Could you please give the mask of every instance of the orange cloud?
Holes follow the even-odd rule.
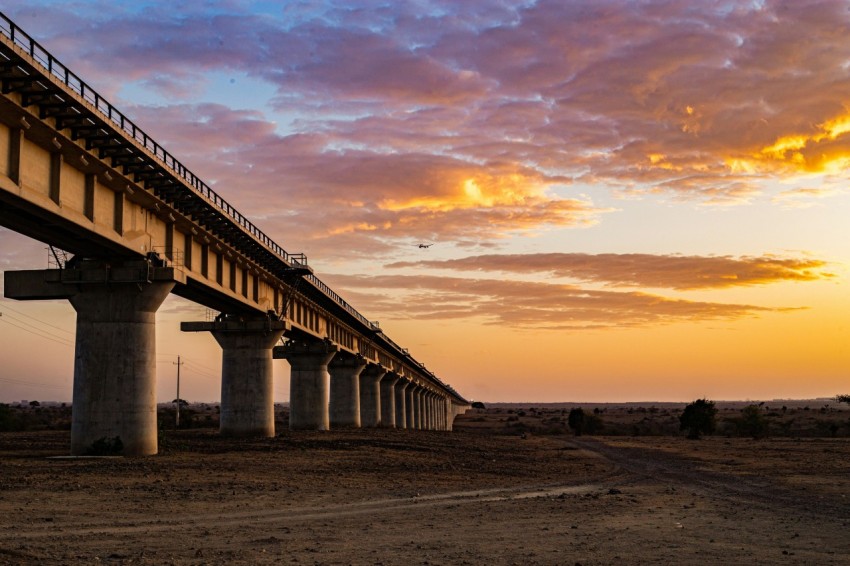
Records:
[[[526,328],[553,329],[580,329],[646,326],[686,321],[731,320],[752,317],[767,312],[778,312],[791,309],[774,309],[751,305],[719,303],[673,299],[649,293],[595,290],[569,285],[547,283],[429,276],[355,276],[333,275],[325,278],[337,288],[345,289],[346,296],[360,308],[381,318],[434,320],[467,319],[480,318],[486,324],[495,324]]]
[[[835,276],[826,270],[829,264],[821,260],[806,258],[783,258],[771,256],[752,257],[655,255],[647,254],[595,254],[541,253],[537,254],[499,254],[472,256],[460,259],[437,261],[395,262],[386,267],[397,268],[414,266],[462,271],[498,271],[514,273],[544,273],[560,277],[603,283],[614,286],[629,286],[685,290],[750,286],[789,281],[813,281],[831,278]]]

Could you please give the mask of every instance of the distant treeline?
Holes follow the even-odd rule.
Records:
[[[529,435],[569,435],[577,432],[570,424],[571,414],[574,424],[581,421],[581,433],[587,435],[633,436],[656,435],[686,435],[688,431],[682,428],[682,416],[687,404],[682,403],[672,407],[659,404],[649,407],[620,404],[603,407],[597,405],[583,406],[576,404],[557,408],[542,405],[517,408],[488,405],[486,409],[474,409],[455,419],[454,430],[494,434]],[[792,407],[779,401],[769,404],[764,402],[725,407],[719,403],[714,418],[712,434],[716,436],[785,437],[850,437],[850,407],[818,400],[817,404]],[[578,419],[577,410],[583,414]]]

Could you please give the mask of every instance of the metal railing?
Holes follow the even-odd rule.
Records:
[[[156,159],[182,179],[210,204],[240,226],[286,263],[306,266],[306,257],[302,254],[289,254],[227,202],[133,122],[118,110],[96,91],[54,57],[42,46],[0,11],[0,32],[11,40],[13,44],[24,51],[47,72],[91,105],[96,111],[138,143]]]

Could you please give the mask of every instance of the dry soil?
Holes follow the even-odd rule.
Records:
[[[692,442],[680,437],[587,437],[486,434],[479,431],[436,432],[389,430],[284,433],[274,439],[224,439],[209,429],[168,433],[160,455],[147,458],[64,458],[69,444],[68,432],[0,433],[0,564],[502,564],[850,564],[850,441],[846,438],[770,438],[762,440],[714,437]]]

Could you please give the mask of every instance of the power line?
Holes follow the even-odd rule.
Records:
[[[67,385],[60,385],[50,384],[35,382],[28,382],[26,381],[0,377],[0,382],[7,383],[15,385],[21,385],[42,388],[61,389],[65,389]]]
[[[44,325],[49,326],[55,329],[70,335],[74,335],[75,333],[66,329],[59,327],[41,320],[26,313],[20,311],[10,306],[10,301],[0,301],[3,305],[3,308],[11,311],[36,321]]]
[[[50,341],[60,344],[64,346],[73,347],[73,343],[54,335],[49,336],[41,333],[13,323],[7,319],[12,317],[4,317],[0,316],[0,322],[3,322],[24,331]]]
[[[47,330],[41,328],[27,321],[13,315],[6,313],[6,317],[10,319],[14,320],[34,330],[35,331],[62,341],[71,342],[68,338],[61,336]],[[0,311],[0,316],[2,316],[4,312]]]
[[[212,374],[200,371],[199,371],[193,367],[195,364],[191,362],[185,362],[184,360],[184,364],[188,365],[194,374],[210,379],[216,380],[220,378],[220,376],[216,376]],[[213,371],[215,370],[210,370]]]

